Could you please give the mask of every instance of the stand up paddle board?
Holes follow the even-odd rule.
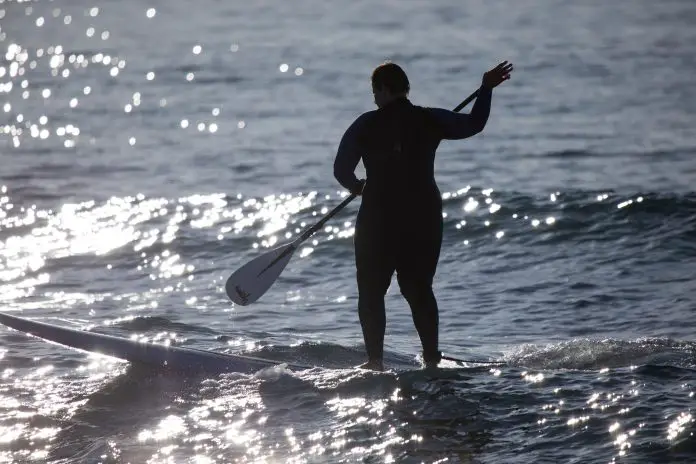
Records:
[[[109,356],[134,363],[149,365],[155,367],[183,371],[202,371],[218,373],[231,372],[250,374],[265,368],[283,364],[293,369],[300,370],[313,368],[308,366],[284,363],[283,362],[248,356],[220,353],[190,348],[168,346],[68,328],[14,316],[0,312],[0,323],[15,330],[75,349]]]

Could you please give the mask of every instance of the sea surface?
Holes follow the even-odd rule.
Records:
[[[160,371],[62,347],[0,326],[0,462],[15,463],[695,463],[696,336],[696,3],[691,0],[529,1],[268,1],[0,1],[0,311],[81,329],[183,346],[273,358],[280,365],[253,374],[194,375]],[[505,59],[515,64],[514,76],[494,91],[491,116],[483,133],[467,140],[442,142],[435,167],[445,206],[445,233],[435,288],[440,305],[441,349],[450,356],[502,365],[446,362],[437,374],[420,370],[420,342],[395,280],[387,295],[386,373],[350,369],[365,360],[358,318],[352,239],[359,198],[352,202],[301,247],[273,287],[256,304],[236,308],[224,294],[225,279],[248,260],[299,235],[347,195],[332,176],[333,159],[343,132],[360,113],[374,109],[369,79],[371,69],[388,58],[402,65],[410,77],[413,103],[452,109],[478,87],[483,73]],[[300,362],[323,368],[291,370],[284,363]]]

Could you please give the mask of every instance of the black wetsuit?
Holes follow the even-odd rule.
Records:
[[[428,362],[439,361],[438,338],[438,308],[432,287],[441,248],[443,225],[441,194],[434,179],[434,162],[436,150],[443,139],[463,139],[476,134],[484,128],[490,112],[491,90],[482,87],[471,114],[462,114],[439,108],[425,108],[414,105],[406,98],[397,99],[379,109],[362,114],[348,129],[342,138],[334,164],[334,175],[341,185],[351,191],[359,190],[361,183],[353,173],[361,158],[367,174],[354,237],[359,297],[358,308],[367,353],[370,360],[382,360],[386,321],[384,298],[395,270],[401,292],[410,306],[414,323],[422,343],[424,360]]]

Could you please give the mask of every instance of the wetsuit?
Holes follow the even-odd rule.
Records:
[[[370,360],[382,360],[386,321],[384,298],[395,270],[400,290],[410,307],[414,323],[422,344],[424,362],[439,362],[441,355],[438,349],[438,308],[432,286],[441,248],[443,225],[441,194],[434,178],[434,162],[436,150],[441,141],[467,138],[483,130],[490,112],[491,90],[482,87],[470,115],[439,108],[425,108],[414,105],[405,97],[393,101],[376,110],[364,113],[347,129],[340,143],[334,164],[334,175],[340,184],[351,192],[360,191],[362,183],[353,173],[361,158],[366,171],[366,179],[362,193],[362,202],[357,217],[354,241],[359,298],[358,309],[366,350]]]

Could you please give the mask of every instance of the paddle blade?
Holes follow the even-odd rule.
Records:
[[[257,301],[274,283],[293,255],[295,248],[292,243],[273,249],[257,257],[240,268],[229,277],[225,286],[227,295],[234,303],[245,306]]]

